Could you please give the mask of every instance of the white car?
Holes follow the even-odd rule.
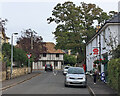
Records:
[[[68,73],[66,74],[65,81],[64,83],[65,87],[72,85],[73,86],[81,86],[86,87],[87,83],[86,76],[83,68],[79,67],[71,67],[68,69]]]
[[[70,66],[65,66],[63,70],[63,75],[66,75],[68,71],[68,68],[70,68]]]

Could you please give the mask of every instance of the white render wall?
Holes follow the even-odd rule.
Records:
[[[43,66],[43,61],[47,62],[45,63],[48,64],[52,64],[54,70],[55,69],[61,69],[62,64],[63,60],[63,54],[59,54],[59,57],[56,57],[56,54],[46,54],[46,57],[43,57],[43,54],[40,54],[41,59],[40,57],[39,62],[35,63],[34,61],[33,64],[33,70],[36,69],[34,70],[45,69],[45,66]],[[54,64],[56,60],[58,63],[58,64],[55,68]]]
[[[63,60],[63,54],[59,54],[59,57],[56,57],[56,54],[46,54],[46,57],[43,57],[43,54],[40,54],[40,57],[42,57],[38,60]]]
[[[33,70],[45,69],[45,66],[43,66],[42,61],[38,61],[40,62],[35,62],[37,63],[33,62]],[[46,64],[52,64],[54,70],[55,69],[61,69],[62,63],[61,61],[58,61],[58,64],[55,68],[54,63],[54,61],[49,62],[51,61],[46,61]]]
[[[100,33],[101,41],[100,40],[101,44],[101,57],[103,60],[102,54],[108,53],[108,59],[111,59],[111,55],[109,54],[109,50],[112,50],[112,48],[106,44],[108,44],[110,42],[106,43],[105,42],[104,35],[108,42],[109,41],[110,41],[110,36],[112,36],[112,39],[115,38],[115,40],[117,43],[118,46],[118,42],[120,45],[120,24],[107,24],[109,25],[101,29]],[[99,55],[93,55],[93,47],[99,47],[99,35],[96,35],[94,39],[90,41],[86,47],[86,59],[87,71],[93,70],[93,64],[94,60],[99,59]],[[101,68],[101,72],[105,71],[103,70],[104,68],[102,65]],[[116,45],[114,42],[113,44],[115,49]],[[92,53],[92,55],[89,54]],[[104,50],[102,49],[105,48]]]

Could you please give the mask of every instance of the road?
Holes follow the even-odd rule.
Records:
[[[88,94],[88,96],[90,96],[89,93],[88,88],[78,87],[64,87],[64,79],[65,77],[60,70],[59,72],[58,70],[57,74],[55,74],[52,72],[44,72],[43,70],[42,74],[39,75],[39,76],[32,78],[32,79],[25,82],[17,85],[11,88],[7,88],[9,89],[3,91],[3,94]]]

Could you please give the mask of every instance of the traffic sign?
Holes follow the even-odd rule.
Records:
[[[27,54],[28,59],[30,59],[31,55],[32,54]]]

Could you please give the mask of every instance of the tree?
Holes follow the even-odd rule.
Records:
[[[112,17],[116,15],[117,14],[119,13],[115,11],[110,11],[109,14],[110,17]]]
[[[13,53],[14,53],[13,56],[13,61],[16,62],[18,67],[21,67],[23,63],[26,67],[27,64],[27,61],[28,59],[26,55],[26,52],[19,48],[17,48],[13,46],[13,50],[14,48]],[[7,67],[8,66],[12,65],[11,64],[11,45],[8,43],[4,43],[2,47],[2,53],[4,57],[5,58],[6,58]],[[3,62],[4,62],[4,61],[3,60]]]
[[[59,3],[55,6],[52,12],[52,17],[50,17],[47,19],[48,23],[49,24],[53,22],[54,22],[58,25],[57,26],[54,33],[53,31],[54,36],[55,34],[56,44],[56,48],[64,49],[68,49],[72,50],[76,55],[77,51],[79,53],[79,57],[85,56],[85,43],[88,42],[95,33],[95,28],[93,27],[94,21],[95,20],[97,20],[98,24],[103,24],[103,22],[109,18],[109,17],[106,12],[103,12],[103,10],[95,5],[96,4],[90,4],[92,3],[87,4],[83,2],[82,1],[80,6],[77,6],[72,2],[69,1],[64,3],[63,4]],[[83,58],[81,61],[82,61],[85,59]],[[81,59],[80,57],[79,59]],[[83,38],[84,37],[86,38]]]
[[[0,18],[0,29],[3,28],[5,29],[6,22],[9,22],[7,21],[9,20],[5,19]]]
[[[34,30],[28,29],[23,31],[22,30],[22,34],[20,38],[18,38],[17,43],[17,47],[23,49],[24,51],[28,53],[32,53],[32,56],[34,56],[34,61],[37,62],[39,60],[40,56],[39,55],[41,52],[43,48],[45,48],[43,45],[42,40],[43,40],[41,36],[39,36],[35,35],[36,32]],[[33,39],[32,44],[31,43],[31,39]],[[31,46],[33,46],[33,49],[31,49]]]
[[[27,63],[28,59],[26,55],[26,52],[23,50],[19,48],[15,48],[14,46],[14,50],[13,61],[17,62],[17,66],[19,67],[23,66],[24,65],[27,66]],[[23,64],[23,65],[22,65],[22,64]]]
[[[72,66],[76,64],[77,62],[77,58],[76,57],[71,55],[65,54],[64,57],[64,64],[67,64],[65,65],[70,64]]]

